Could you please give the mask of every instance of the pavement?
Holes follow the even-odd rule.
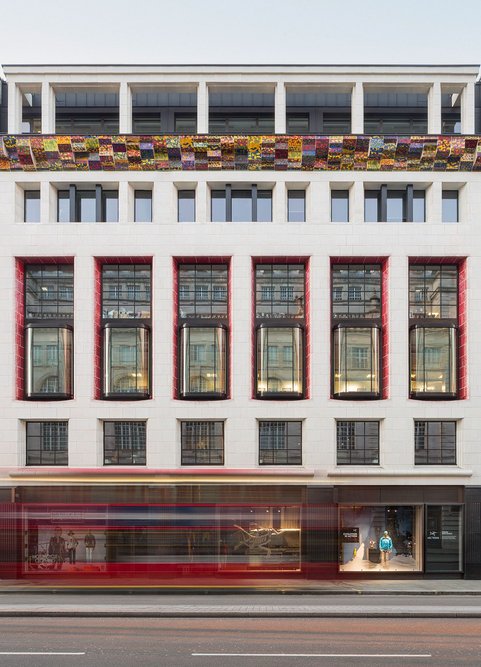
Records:
[[[97,595],[108,593],[116,593],[123,594],[127,592],[149,595],[162,594],[199,594],[208,595],[217,594],[240,595],[273,593],[279,595],[315,594],[320,595],[344,595],[348,594],[365,595],[481,595],[481,580],[404,578],[382,579],[332,579],[326,580],[280,579],[264,579],[259,578],[236,580],[205,580],[185,579],[160,582],[146,579],[126,580],[114,579],[110,581],[103,579],[101,583],[94,579],[70,580],[65,579],[47,580],[43,578],[38,580],[16,580],[0,579],[0,594],[5,593],[77,593]]]
[[[299,582],[297,589],[283,581],[284,588],[228,588],[224,585],[221,589],[207,587],[194,589],[187,586],[181,589],[168,589],[107,587],[87,588],[29,586],[0,586],[0,617],[76,617],[215,618],[336,618],[481,618],[481,581],[461,580],[385,580],[324,581],[312,583],[305,589],[306,582]]]

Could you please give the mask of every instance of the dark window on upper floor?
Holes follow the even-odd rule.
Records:
[[[21,134],[36,134],[41,133],[42,129],[41,124],[41,94],[40,89],[37,93],[31,90],[27,90],[22,87],[21,94],[22,107],[21,124]]]
[[[441,421],[415,420],[415,465],[456,465],[456,421]]]
[[[195,190],[178,190],[178,222],[195,222],[195,197],[196,195]]]
[[[181,421],[181,465],[224,465],[224,421]]]
[[[306,194],[305,190],[288,190],[288,222],[304,222],[306,219]]]
[[[132,92],[132,130],[134,134],[154,135],[174,133],[195,134],[197,129],[197,97],[195,91],[182,90],[166,87],[162,89],[153,87]]]
[[[26,222],[33,223],[40,222],[40,190],[26,190],[24,193],[24,221]]]
[[[57,218],[58,222],[118,222],[118,191],[114,190],[104,190],[101,185],[96,185],[95,189],[81,190],[77,190],[76,185],[70,185],[69,190],[58,190],[58,201]]]
[[[407,185],[405,189],[389,189],[386,185],[382,185],[380,189],[376,190],[365,190],[365,222],[425,222],[425,194],[424,190],[414,190],[412,185]]]
[[[462,130],[461,125],[461,93],[456,93],[452,94],[448,93],[443,93],[441,96],[441,130],[442,134],[460,134]]]
[[[349,190],[331,190],[331,222],[349,222]]]
[[[212,86],[209,90],[209,134],[270,134],[274,132],[274,92],[267,92],[251,87],[229,87],[224,85],[222,89]]]
[[[259,465],[302,465],[302,421],[259,421]]]
[[[103,91],[97,88],[82,88],[60,91],[56,91],[56,107],[55,114],[57,134],[90,135],[107,134],[105,135],[119,134],[119,94],[114,91]]]
[[[146,421],[104,421],[104,465],[146,465]]]
[[[364,97],[364,130],[365,134],[394,135],[418,135],[427,133],[427,94],[399,90],[385,90],[373,91],[365,90]]]
[[[442,195],[442,222],[455,223],[459,222],[459,194],[457,190],[443,190]]]
[[[26,465],[31,466],[68,465],[68,422],[64,421],[53,421],[33,422],[26,422]]]
[[[252,185],[249,189],[233,189],[230,185],[226,185],[225,189],[219,190],[215,189],[211,191],[211,220],[214,222],[268,222],[272,221],[272,190],[259,190],[256,185]]]
[[[152,190],[135,190],[134,197],[134,222],[152,222]]]
[[[379,421],[349,421],[341,420],[336,422],[337,448],[337,465],[379,465]]]
[[[307,87],[303,90],[291,90],[287,86],[286,97],[286,117],[288,134],[313,134],[336,135],[349,134],[351,130],[351,94],[347,92],[332,92],[315,87],[309,88]]]

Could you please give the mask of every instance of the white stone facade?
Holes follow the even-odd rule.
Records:
[[[180,471],[180,420],[225,419],[225,469],[245,475],[274,473],[270,481],[349,485],[481,485],[481,461],[478,431],[481,408],[481,291],[481,239],[478,216],[481,211],[481,172],[143,172],[58,172],[0,172],[0,225],[3,231],[0,252],[0,282],[3,324],[0,330],[1,406],[0,485],[48,483],[48,477],[25,469],[25,422],[31,420],[69,420],[69,467],[73,469],[97,468],[100,482],[103,469],[102,419],[147,419],[147,468],[159,471]],[[198,132],[208,132],[208,88],[228,84],[258,85],[260,89],[275,90],[275,131],[285,133],[285,92],[288,85],[321,84],[352,90],[352,133],[363,132],[363,91],[379,83],[428,92],[428,132],[441,132],[440,97],[444,85],[462,95],[462,134],[474,134],[474,87],[477,75],[476,67],[275,67],[39,66],[25,67],[5,66],[9,95],[8,133],[20,132],[20,87],[33,86],[42,91],[42,132],[51,134],[55,129],[53,92],[56,87],[97,84],[118,86],[120,97],[120,132],[131,132],[131,91],[136,84],[190,84],[197,90]],[[467,259],[467,318],[468,398],[454,401],[418,401],[409,399],[408,316],[408,258],[413,257],[458,257]],[[74,399],[66,402],[16,400],[15,258],[74,257],[75,280],[74,357]],[[153,310],[152,399],[144,401],[102,401],[94,398],[94,269],[95,257],[153,257]],[[387,257],[389,266],[389,397],[378,401],[343,401],[330,398],[331,349],[330,332],[330,257]],[[173,344],[173,257],[231,257],[232,304],[231,335],[231,398],[223,401],[182,401],[173,398],[174,353]],[[309,257],[310,311],[310,397],[301,401],[263,401],[252,398],[252,257]],[[70,183],[111,184],[119,189],[119,223],[56,223],[56,188]],[[269,223],[210,223],[210,189],[227,183],[266,184],[273,187],[273,221]],[[426,223],[364,223],[364,189],[367,184],[413,184],[426,189]],[[303,419],[303,466],[258,466],[258,419]],[[336,466],[336,419],[380,419],[380,466]],[[414,466],[414,419],[457,419],[457,464],[453,466]],[[341,186],[350,189],[350,222],[330,223],[330,190]],[[133,223],[133,188],[153,189],[153,222]],[[287,190],[293,186],[306,189],[306,223],[287,222]],[[185,186],[196,189],[196,222],[177,223],[177,190]],[[41,191],[41,223],[23,223],[23,190],[36,187]],[[441,223],[442,188],[459,190],[460,214],[458,224]]]

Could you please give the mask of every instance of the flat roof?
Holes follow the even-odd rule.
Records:
[[[418,63],[356,63],[352,64],[334,63],[322,64],[324,63],[251,63],[247,64],[241,63],[123,63],[54,63],[11,63],[2,65],[4,67],[241,67],[245,68],[250,67],[347,67],[351,68],[356,67],[418,67],[422,68],[467,67],[475,67],[479,68],[481,64],[437,63],[422,64]]]

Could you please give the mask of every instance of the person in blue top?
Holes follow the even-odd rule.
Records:
[[[381,556],[381,565],[386,566],[388,561],[389,555],[392,551],[393,545],[391,537],[389,535],[388,531],[384,531],[384,532],[379,541],[379,548]]]

